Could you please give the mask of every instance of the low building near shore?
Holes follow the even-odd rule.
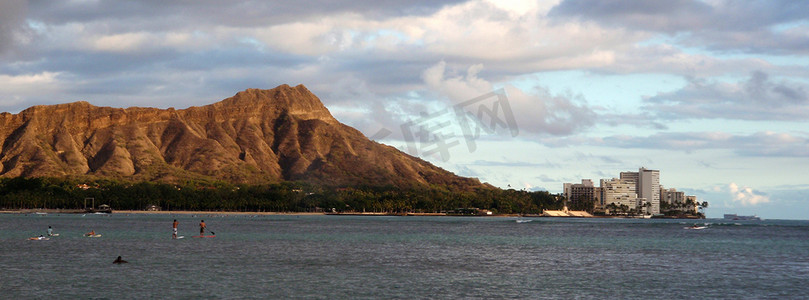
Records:
[[[593,215],[585,211],[570,211],[566,206],[561,210],[544,210],[542,216],[549,217],[583,217],[581,218],[588,217],[593,217]]]

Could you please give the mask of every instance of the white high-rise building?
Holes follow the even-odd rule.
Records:
[[[636,184],[634,181],[615,178],[611,179],[600,179],[600,193],[602,202],[605,208],[614,203],[617,206],[625,205],[628,210],[637,209],[638,201],[636,190]]]
[[[641,198],[645,199],[645,203],[650,203],[650,207],[642,207],[641,209],[647,214],[660,214],[660,185],[659,170],[649,170],[642,167],[638,172],[620,172],[620,179],[629,182],[634,182],[636,185],[637,198]]]
[[[639,178],[637,186],[638,198],[645,198],[651,205],[651,206],[647,213],[652,215],[660,213],[660,175],[659,170],[651,170],[643,168],[640,168],[638,174],[639,174],[638,179]]]

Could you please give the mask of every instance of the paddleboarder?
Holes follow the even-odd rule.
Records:
[[[123,260],[121,256],[118,256],[114,262],[113,263],[113,264],[117,264],[128,263],[127,261]]]
[[[48,226],[47,232],[48,236],[53,236],[53,230],[51,226]]]
[[[177,239],[178,227],[178,221],[175,219],[174,218],[173,225],[173,233],[172,237],[173,239]]]
[[[85,234],[85,236],[94,236],[95,234],[94,230],[91,230],[91,232]]]
[[[200,225],[199,223],[200,229],[200,237],[205,236],[204,234],[204,230],[207,228],[205,223],[204,220],[201,220]]]

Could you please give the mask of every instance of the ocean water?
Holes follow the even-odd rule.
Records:
[[[527,223],[515,223],[516,218],[434,217],[143,215],[30,215],[0,214],[0,298],[115,299],[171,298],[178,299],[234,298],[239,299],[296,298],[319,299],[456,299],[460,298],[603,299],[800,299],[809,298],[809,221],[750,221],[698,220],[709,225],[705,230],[686,230],[694,221],[670,220],[578,219],[536,218]],[[199,219],[204,219],[216,237],[197,239]],[[49,224],[59,236],[46,241],[30,241],[26,238],[45,234]],[[181,240],[171,240],[171,222],[177,218]],[[86,238],[81,235],[93,229],[103,237]],[[111,264],[118,254],[130,263],[119,265]]]

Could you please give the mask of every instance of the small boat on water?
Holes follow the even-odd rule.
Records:
[[[761,220],[760,217],[756,216],[757,215],[749,216],[740,216],[736,214],[724,214],[724,219],[727,220],[748,220],[759,221]]]
[[[704,226],[692,225],[694,226],[683,227],[683,229],[692,230],[697,230],[706,229],[707,227],[708,226]]]

